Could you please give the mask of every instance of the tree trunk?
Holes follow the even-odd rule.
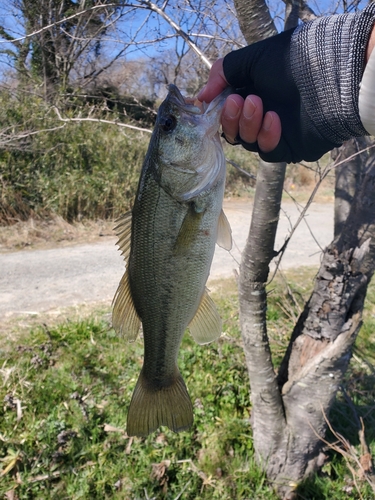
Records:
[[[277,34],[277,31],[273,21],[270,15],[269,10],[264,0],[252,0],[248,1],[240,0],[234,0],[235,7],[240,28],[248,44],[254,43],[258,41],[271,36]]]
[[[340,147],[332,151],[331,156],[338,165],[335,169],[335,199],[334,222],[334,237],[338,236],[342,231],[343,226],[349,214],[351,206],[358,188],[363,178],[365,162],[363,160],[365,155],[358,155],[358,152],[365,149],[371,144],[371,139],[364,137],[349,140]],[[352,161],[341,163],[341,161],[353,156]]]
[[[268,276],[268,265],[273,256],[273,247],[278,217],[281,195],[283,172],[279,165],[261,164],[258,174],[256,196],[250,234],[242,258],[240,278],[240,297],[241,325],[251,390],[253,436],[256,453],[269,479],[273,481],[282,497],[286,499],[296,498],[295,489],[299,482],[322,464],[320,453],[321,439],[325,434],[329,412],[350,360],[352,347],[361,326],[363,306],[367,287],[375,268],[375,161],[367,157],[367,173],[353,202],[342,232],[325,251],[313,292],[293,332],[289,347],[280,368],[277,378],[273,369],[267,334],[265,314],[266,310],[265,284]]]
[[[252,421],[254,440],[254,447],[259,458],[271,458],[280,447],[280,442],[283,438],[283,429],[285,421],[281,398],[272,361],[267,334],[266,314],[267,304],[265,285],[267,281],[270,262],[274,256],[274,244],[279,215],[286,164],[270,164],[260,161],[257,176],[253,215],[250,231],[242,257],[239,284],[240,312],[241,331],[244,343],[244,348],[250,381],[250,390],[252,405]],[[263,438],[268,435],[268,439]]]

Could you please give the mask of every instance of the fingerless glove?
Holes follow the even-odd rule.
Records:
[[[320,18],[278,35],[231,53],[224,58],[223,66],[226,79],[244,97],[250,94],[257,94],[263,99],[264,112],[271,110],[275,111],[280,115],[282,126],[282,136],[277,148],[270,153],[262,153],[256,143],[252,144],[244,143],[239,136],[238,141],[247,149],[258,152],[265,161],[278,161],[297,162],[303,160],[311,161],[319,159],[324,153],[340,145],[349,138],[367,134],[360,119],[358,107],[358,97],[361,78],[363,73],[366,48],[375,20],[375,3],[370,3],[361,13],[336,15]]]

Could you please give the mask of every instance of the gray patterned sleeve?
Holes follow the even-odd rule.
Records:
[[[369,4],[361,13],[331,16],[318,19],[300,26],[294,31],[291,41],[290,58],[292,74],[298,89],[307,114],[321,134],[327,139],[334,143],[341,143],[351,137],[363,136],[367,134],[360,118],[358,103],[359,90],[364,68],[364,63],[367,44],[372,28],[375,22],[375,2]]]

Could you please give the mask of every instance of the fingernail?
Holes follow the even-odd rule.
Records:
[[[225,107],[225,114],[228,118],[233,119],[237,118],[240,112],[240,109],[235,100],[234,100],[229,97],[226,102]]]
[[[256,106],[252,99],[248,96],[245,101],[243,110],[243,114],[246,119],[251,119],[254,114],[255,110],[256,110]]]
[[[262,128],[263,130],[268,131],[269,131],[273,123],[273,117],[272,113],[266,113],[266,114],[263,121]]]

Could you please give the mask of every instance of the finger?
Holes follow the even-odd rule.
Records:
[[[234,94],[228,97],[224,105],[222,114],[221,118],[222,128],[226,138],[228,142],[234,143],[236,142],[235,138],[237,137],[239,130],[239,121],[243,106],[244,100],[240,95]]]
[[[281,137],[282,128],[280,119],[277,113],[272,111],[270,111],[265,114],[262,126],[257,137],[258,145],[261,150],[266,153],[270,152],[275,149],[279,142]]]
[[[241,139],[248,143],[253,143],[257,141],[257,138],[262,126],[263,118],[263,106],[262,101],[260,97],[253,95],[249,95],[251,96],[247,96],[244,102],[242,112],[240,116],[239,123],[239,132]]]
[[[229,85],[225,78],[223,70],[223,58],[216,60],[211,68],[207,83],[205,87],[200,91],[197,97],[201,102],[210,102],[218,95]]]

